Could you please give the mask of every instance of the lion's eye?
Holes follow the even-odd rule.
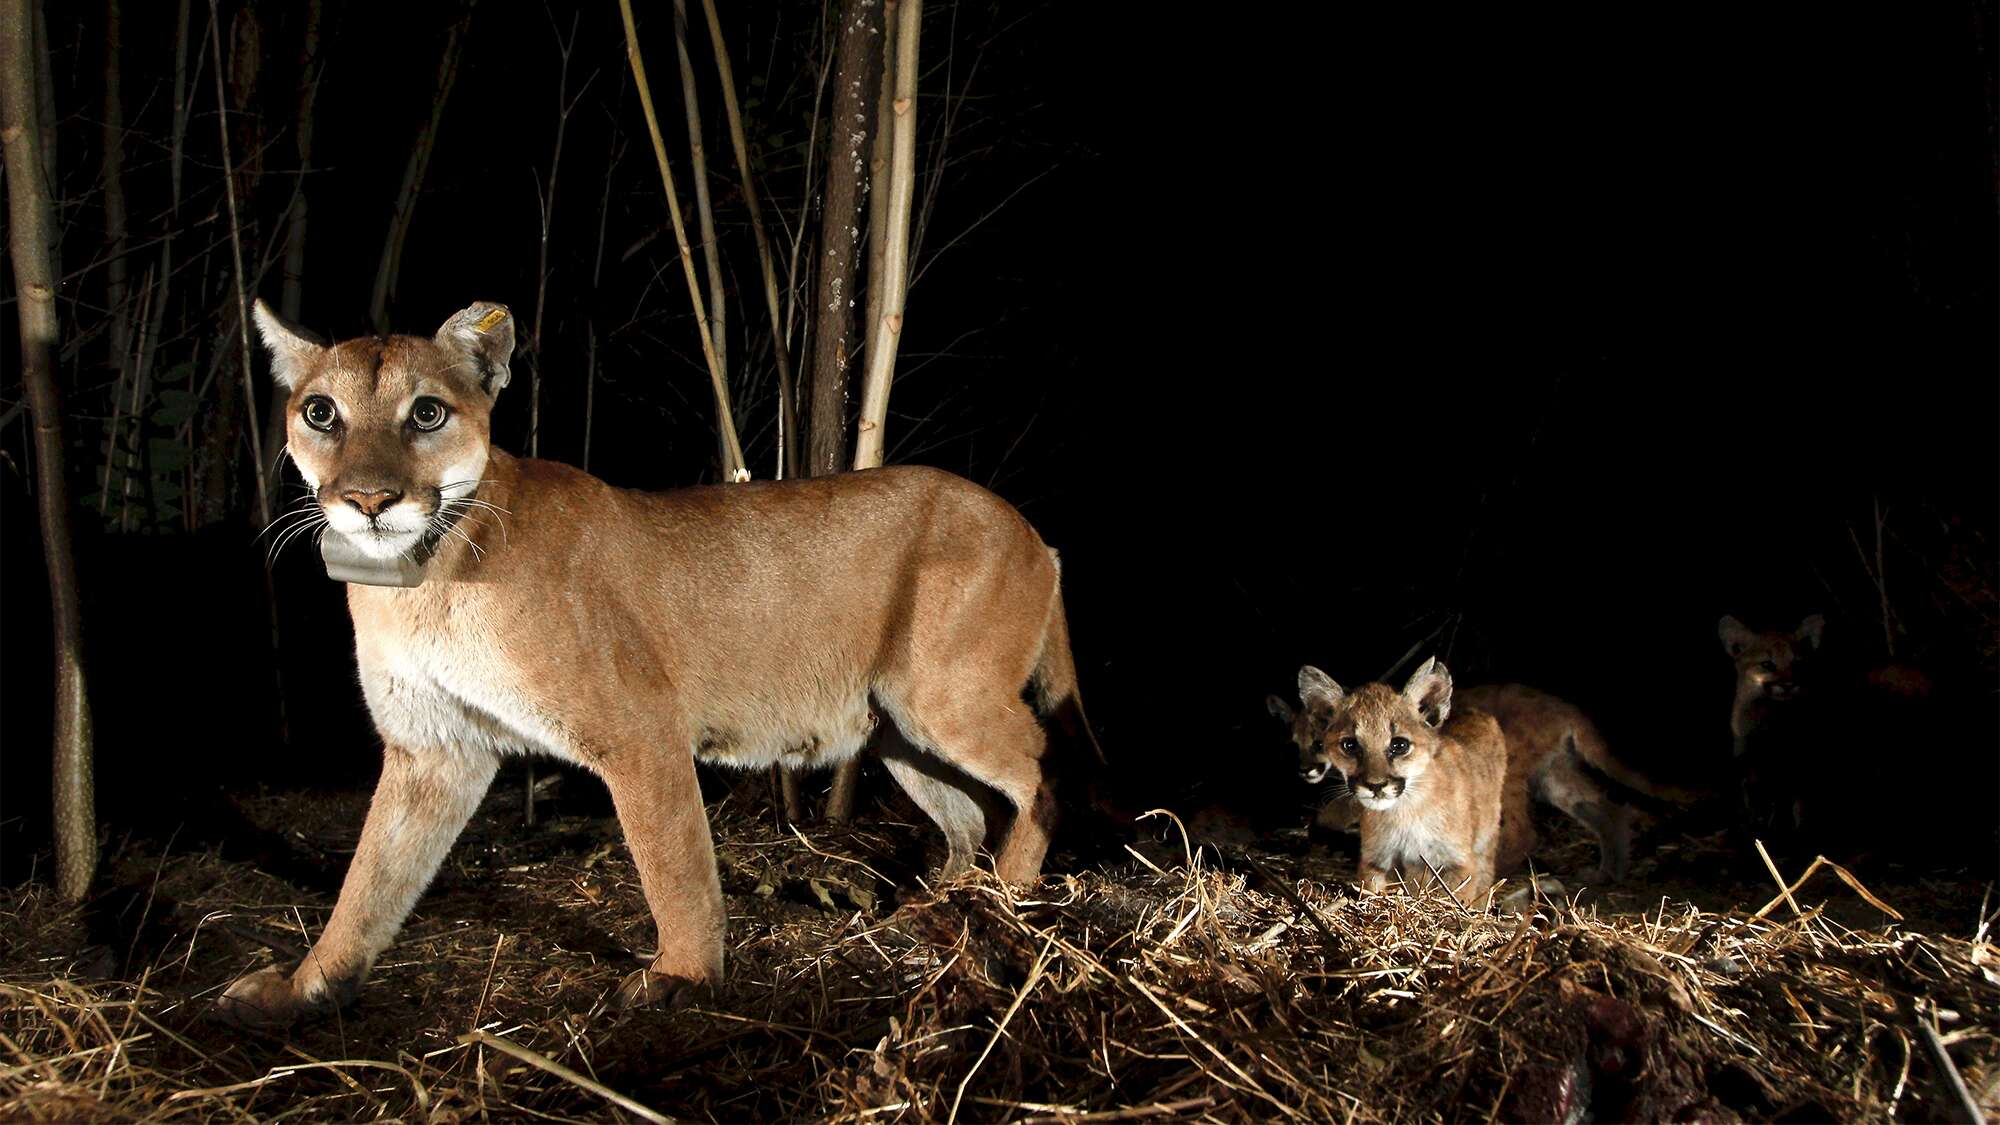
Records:
[[[310,427],[323,432],[331,432],[338,420],[338,413],[332,400],[324,396],[314,396],[306,401],[300,411],[304,420]]]
[[[442,427],[449,416],[450,410],[441,401],[434,398],[426,397],[417,400],[413,406],[410,415],[410,423],[420,431],[434,431]]]
[[[1352,737],[1346,737],[1341,740],[1339,744],[1340,749],[1349,756],[1354,756],[1358,754],[1359,748],[1358,740]]]
[[[1766,660],[1760,663],[1760,668],[1766,672],[1776,672],[1777,668],[1776,663],[1770,660]]]
[[[1388,749],[1388,756],[1392,758],[1398,758],[1408,753],[1412,744],[1407,738],[1397,737],[1391,740]]]

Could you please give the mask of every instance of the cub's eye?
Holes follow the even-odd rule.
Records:
[[[338,422],[338,413],[332,400],[324,396],[313,396],[302,405],[301,414],[305,422],[314,429],[324,432],[330,432]]]
[[[1397,737],[1391,739],[1388,749],[1388,757],[1392,758],[1398,758],[1408,753],[1412,744],[1407,738]]]
[[[1761,661],[1760,667],[1763,671],[1768,672],[1775,673],[1777,669],[1776,663],[1770,660]]]
[[[1339,743],[1339,748],[1345,753],[1350,756],[1354,756],[1358,754],[1359,748],[1358,740],[1352,737],[1345,737]]]
[[[447,406],[435,398],[425,397],[417,400],[410,411],[409,422],[418,430],[427,432],[439,429],[449,417],[450,411]]]

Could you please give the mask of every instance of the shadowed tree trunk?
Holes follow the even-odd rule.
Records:
[[[814,317],[809,474],[821,477],[847,468],[846,446],[848,365],[857,343],[853,329],[856,275],[860,250],[861,187],[867,168],[880,34],[877,0],[842,0],[829,134],[829,157],[821,227]]]
[[[870,269],[867,314],[867,370],[856,431],[854,470],[878,467],[882,464],[886,408],[902,321],[911,208],[914,191],[916,66],[922,0],[889,0],[885,7],[885,48],[894,51],[885,62],[882,88],[894,96],[876,98],[878,112],[875,165],[871,190]],[[828,818],[841,823],[851,818],[859,776],[858,758],[839,767],[828,803]],[[879,161],[886,147],[888,160],[886,170]],[[891,135],[885,147],[880,134],[886,129]]]
[[[838,35],[834,98],[830,119],[827,183],[821,229],[815,314],[809,468],[812,476],[830,475],[846,469],[848,365],[855,348],[854,313],[857,268],[862,249],[860,224],[861,190],[867,171],[881,30],[875,0],[843,0]],[[853,806],[859,767],[851,763],[837,771],[827,807],[828,817],[836,821],[846,820]]]
[[[377,331],[388,332],[388,304],[394,297],[404,246],[433,151],[442,117],[455,83],[464,41],[477,0],[466,0],[464,14],[450,29],[441,58],[429,115],[413,143],[379,263],[370,302],[370,318]]]
[[[54,377],[56,267],[51,252],[54,225],[49,190],[49,170],[38,160],[44,150],[36,70],[47,62],[36,46],[34,6],[27,0],[0,0],[0,140],[4,140],[11,245],[22,353],[22,377],[33,418],[38,509],[48,574],[54,627],[55,697],[53,786],[57,882],[61,895],[72,900],[82,898],[91,883],[97,858],[92,771],[91,722],[83,667],[80,606],[70,534],[68,492],[60,411]]]
[[[294,324],[303,322],[302,300],[309,212],[309,177],[311,170],[316,97],[320,72],[318,59],[324,0],[309,0],[300,56],[294,136],[298,165],[296,185],[287,215],[280,308],[281,316]],[[275,392],[266,415],[264,448],[269,454],[261,469],[265,472],[268,490],[275,496],[282,477],[282,451],[286,442],[286,396]]]

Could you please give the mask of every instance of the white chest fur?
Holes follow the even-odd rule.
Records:
[[[560,721],[533,708],[516,682],[517,674],[482,631],[483,616],[476,605],[441,605],[441,592],[424,588],[413,590],[367,590],[373,612],[355,614],[359,674],[371,715],[384,737],[414,750],[467,750],[494,754],[540,752],[575,760],[581,749]]]
[[[1466,860],[1461,843],[1443,830],[1443,825],[1425,808],[1397,808],[1381,813],[1370,813],[1364,819],[1362,828],[1365,859],[1374,866],[1389,870],[1403,869],[1412,874],[1422,873],[1427,867],[1440,869],[1461,864]]]

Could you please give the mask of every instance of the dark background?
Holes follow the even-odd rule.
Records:
[[[1996,428],[1994,23],[1982,4],[1836,6],[1781,16],[1675,6],[1484,12],[931,4],[919,114],[931,130],[963,90],[909,305],[890,425],[890,458],[958,470],[1012,499],[1062,553],[1083,690],[1103,742],[1122,771],[1166,792],[1188,778],[1221,778],[1220,793],[1295,792],[1290,750],[1261,703],[1311,661],[1351,685],[1438,652],[1463,683],[1517,678],[1571,697],[1599,717],[1624,754],[1692,776],[1725,761],[1730,670],[1714,631],[1723,612],[1772,626],[1825,612],[1830,646],[1858,665],[1888,658],[1872,563],[1880,510],[1898,656],[1926,668],[1955,717],[1949,757],[1973,768],[1994,815]],[[358,692],[341,594],[303,548],[279,561],[289,746],[281,742],[252,528],[238,520],[186,535],[105,535],[86,518],[78,532],[105,813],[114,833],[198,792],[371,782],[378,758]],[[583,4],[572,81],[598,71],[567,138],[553,244],[542,453],[580,459],[584,315],[607,331],[590,469],[616,484],[655,489],[716,479],[713,417],[678,265],[657,252],[666,211],[629,84],[615,4]],[[424,334],[475,298],[534,305],[538,201],[557,105],[554,33],[573,13],[489,0],[477,10],[392,311],[400,330]],[[327,70],[319,101],[305,324],[335,338],[361,333],[381,235],[454,6],[328,0]],[[44,838],[48,612],[32,506],[15,469],[3,474],[7,870]],[[779,209],[794,223],[817,6],[724,6]],[[102,17],[53,4],[51,34],[73,177],[87,187]],[[137,106],[167,72],[170,10],[127,5],[127,100]],[[691,206],[666,5],[640,27],[685,206]],[[765,331],[747,228],[727,226],[736,331]],[[774,445],[767,383],[738,405],[754,471],[767,477]],[[263,5],[269,88],[286,88],[297,14]],[[495,439],[521,453],[527,428],[526,366],[518,359]],[[220,206],[214,155],[190,163],[191,210]],[[588,290],[600,193],[610,183],[604,283]],[[212,79],[204,72],[190,137],[213,140]],[[708,128],[720,199],[734,173],[718,120]],[[10,313],[0,406],[20,397]],[[80,246],[96,239],[87,202],[66,216]],[[73,366],[79,403],[96,373]],[[151,149],[132,175],[162,175]],[[292,190],[273,174],[263,206]],[[615,133],[632,145],[607,171]]]

